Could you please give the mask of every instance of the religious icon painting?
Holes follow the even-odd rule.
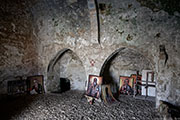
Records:
[[[99,99],[100,97],[101,91],[102,77],[101,77],[94,75],[89,75],[88,86],[86,93],[86,95]]]
[[[27,92],[27,87],[26,80],[19,79],[21,80],[15,80],[9,81],[7,82],[8,88],[8,95],[23,94]]]
[[[136,74],[132,74],[131,77],[132,79],[133,77],[134,81],[135,84],[137,79],[137,83],[138,82],[142,81],[142,76],[140,75],[138,75],[138,78]]]
[[[43,75],[39,75],[35,76],[31,76],[27,78],[28,88],[28,92],[31,94],[40,94],[44,92],[43,81]]]
[[[133,87],[134,83],[133,82],[133,78],[131,77],[124,76],[120,76],[119,92],[119,94],[132,95],[133,93]]]
[[[141,86],[138,86],[142,84],[142,76],[140,75],[133,74],[132,73],[131,78],[133,78],[135,87],[135,90],[134,91],[137,96],[137,94],[141,95]]]

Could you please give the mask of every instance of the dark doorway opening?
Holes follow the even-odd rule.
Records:
[[[62,93],[67,91],[70,90],[71,86],[70,85],[70,80],[67,78],[60,78],[59,84],[57,90],[56,91],[52,91],[52,93]]]
[[[70,80],[66,78],[60,78],[60,92],[64,92],[70,90]]]

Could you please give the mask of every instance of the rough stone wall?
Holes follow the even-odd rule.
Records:
[[[97,0],[98,5],[100,3],[106,4],[101,6],[99,10],[99,29],[93,23],[98,23],[95,18],[97,12],[90,9],[91,4],[84,0],[37,0],[29,2],[18,1],[17,3],[11,0],[11,2],[3,2],[11,5],[5,9],[2,7],[7,5],[1,4],[1,11],[0,15],[2,19],[0,19],[1,23],[0,31],[1,53],[1,73],[1,81],[5,79],[5,75],[10,76],[25,74],[43,74],[45,79],[45,86],[47,83],[47,71],[49,63],[56,55],[61,50],[65,48],[71,49],[81,60],[86,72],[86,81],[89,74],[99,75],[102,66],[106,59],[116,50],[123,47],[133,49],[141,54],[152,64],[152,69],[157,73],[157,107],[159,104],[159,100],[164,100],[180,106],[180,85],[179,81],[180,73],[180,46],[180,14],[177,9],[172,9],[177,11],[172,11],[168,12],[167,9],[153,9],[153,6],[149,6],[148,2],[150,1],[156,5],[160,4],[155,0],[150,0],[146,1],[142,0]],[[92,33],[94,33],[96,37],[98,30],[100,30],[100,41],[98,44],[98,37],[96,40]],[[165,51],[160,51],[160,45],[165,45]],[[13,28],[18,28],[18,34],[13,33]],[[25,63],[20,62],[24,57]],[[95,61],[94,66],[89,62]],[[21,38],[11,38],[13,36]],[[22,36],[26,36],[24,41]],[[38,69],[33,69],[36,68],[35,66],[38,65]],[[25,13],[26,10],[31,13]],[[159,8],[161,7],[155,6],[155,8]],[[5,18],[10,19],[10,20],[3,19]],[[21,48],[16,46],[22,46]],[[5,64],[4,61],[8,61]],[[21,71],[18,74],[17,71]],[[22,5],[23,7],[18,7]],[[167,61],[165,65],[166,58]]]
[[[37,74],[37,57],[36,46],[36,42],[34,38],[31,33],[32,33],[32,17],[28,8],[28,6],[27,2],[20,0],[15,1],[13,0],[3,1],[5,0],[0,0],[0,52],[0,94],[8,92],[7,91],[7,80],[14,80],[16,76],[25,76]]]
[[[159,100],[164,100],[176,104],[180,105],[180,98],[179,94],[180,90],[179,77],[178,79],[180,69],[178,60],[180,60],[180,55],[177,54],[180,52],[179,45],[180,47],[180,18],[179,13],[174,11],[173,15],[166,12],[162,9],[157,11],[153,11],[148,5],[146,0],[142,2],[146,3],[146,6],[135,0],[115,0],[111,1],[105,0],[98,0],[98,3],[103,3],[106,5],[105,10],[100,10],[101,34],[101,42],[104,47],[113,49],[114,48],[118,48],[122,46],[126,46],[127,47],[136,49],[138,51],[144,56],[152,63],[153,67],[152,69],[157,73],[157,107],[159,104]],[[165,51],[162,56],[160,50],[160,45],[165,45]],[[168,59],[166,65],[165,62],[168,55]]]
[[[31,10],[34,16],[33,20],[35,25],[36,25],[33,30],[33,32],[37,39],[39,43],[38,46],[38,58],[39,66],[42,66],[38,69],[39,73],[45,75],[45,87],[46,85],[48,80],[46,74],[47,76],[47,67],[51,59],[53,59],[59,51],[65,48],[70,49],[79,57],[85,66],[86,67],[85,63],[84,62],[88,60],[88,64],[89,62],[87,55],[88,57],[88,49],[91,48],[91,27],[90,22],[88,5],[87,1],[81,0],[62,0],[58,1],[37,1],[34,5]],[[79,66],[80,68],[83,66]]]

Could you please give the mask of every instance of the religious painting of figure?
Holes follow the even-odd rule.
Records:
[[[137,94],[141,95],[141,86],[140,86],[142,83],[142,76],[140,75],[133,74],[132,73],[131,78],[133,78],[135,87],[134,90],[135,94],[137,95]]]
[[[27,87],[26,80],[21,80],[23,79],[20,80],[8,81],[7,86],[8,84],[8,95],[22,94],[27,92]]]
[[[86,95],[93,97],[98,99],[100,97],[101,91],[102,77],[97,76],[93,75],[89,75],[88,86],[86,93]]]
[[[44,92],[43,85],[43,76],[42,75],[38,75],[36,76],[31,76],[27,78],[28,84],[28,90],[30,94],[40,94]]]
[[[125,76],[120,76],[120,83],[119,90],[119,94],[132,95],[133,95],[133,78]]]

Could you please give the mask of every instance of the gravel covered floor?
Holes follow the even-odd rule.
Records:
[[[155,103],[150,101],[138,100],[131,97],[121,96],[119,98],[119,102],[116,102],[112,104],[106,104],[102,102],[96,102],[92,105],[88,104],[85,98],[81,99],[83,92],[77,91],[68,91],[68,92],[60,94],[51,94],[22,96],[15,98],[17,99],[12,98],[7,100],[0,103],[1,107],[1,111],[0,111],[2,120],[6,119],[25,120],[51,119],[56,120],[58,119],[63,120],[67,120],[71,119],[82,120],[100,119],[107,120],[142,120],[152,120],[156,119],[159,120],[161,117],[155,108]]]

